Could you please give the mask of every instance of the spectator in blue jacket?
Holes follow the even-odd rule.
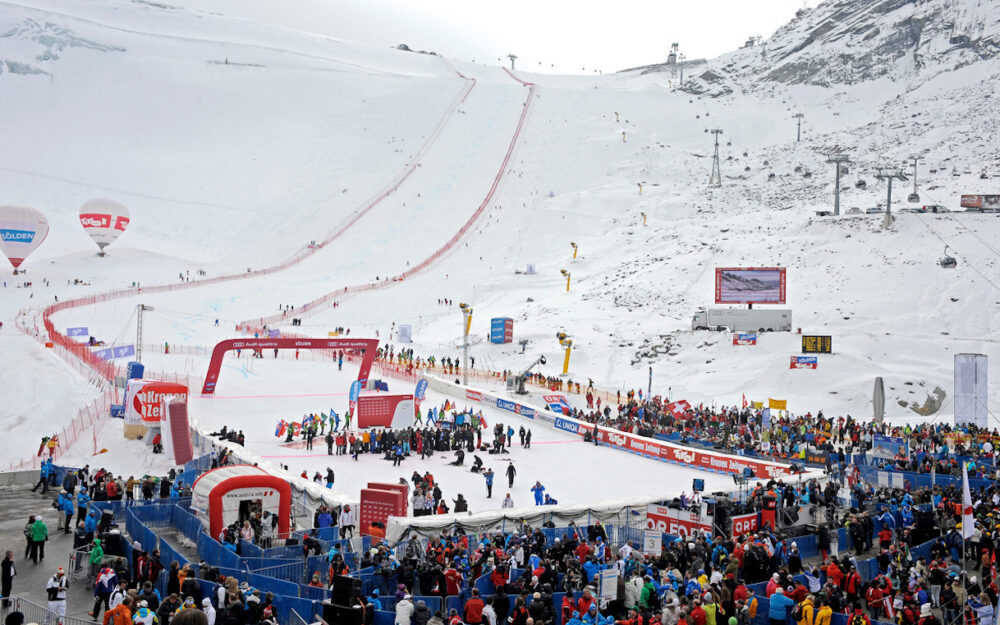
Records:
[[[770,598],[769,613],[770,625],[786,625],[788,613],[789,609],[794,605],[794,601],[785,595],[780,586]]]
[[[40,470],[40,478],[39,480],[32,489],[32,492],[36,492],[39,487],[42,486],[42,494],[46,494],[49,487],[49,479],[53,469],[53,466],[50,460],[45,460],[41,463]]]
[[[87,514],[87,508],[91,498],[88,494],[85,488],[81,488],[80,492],[77,495],[77,506],[78,510],[77,515],[77,520],[80,521],[86,518]]]
[[[64,533],[67,534],[71,533],[72,522],[72,518],[76,510],[72,496],[65,491],[64,491],[59,494],[58,503],[61,511],[65,516],[65,522],[63,525]]]

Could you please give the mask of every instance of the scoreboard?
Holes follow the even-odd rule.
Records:
[[[806,354],[813,353],[832,353],[832,337],[827,335],[802,335],[802,353]]]

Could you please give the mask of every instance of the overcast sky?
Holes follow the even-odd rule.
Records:
[[[713,57],[741,46],[750,35],[768,36],[794,16],[796,10],[803,7],[804,0],[614,0],[605,2],[558,0],[506,0],[500,3],[475,0],[201,0],[183,3],[334,37],[388,47],[406,42],[411,48],[436,51],[452,58],[496,64],[509,53],[518,54],[518,67],[526,70],[566,73],[591,73],[596,69],[610,71],[664,61],[672,43],[677,42],[688,59]],[[805,0],[810,7],[818,0]]]

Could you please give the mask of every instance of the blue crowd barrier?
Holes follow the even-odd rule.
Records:
[[[198,535],[202,532],[203,524],[195,515],[179,506],[173,506],[171,512],[171,522],[185,537],[193,542],[197,541]]]
[[[267,558],[289,559],[302,558],[303,554],[303,548],[301,544],[297,545],[290,545],[274,547],[262,550],[260,557]]]
[[[197,544],[198,553],[201,558],[208,563],[214,566],[232,569],[240,569],[240,559],[238,555],[225,548],[218,542],[204,533],[200,533],[198,537]]]
[[[279,623],[289,623],[291,609],[293,609],[308,622],[312,622],[316,613],[318,604],[308,599],[304,599],[293,596],[276,595],[274,599],[274,605]]]
[[[284,595],[294,597],[299,596],[299,584],[267,576],[254,573],[250,573],[247,577],[247,582],[253,587],[259,589],[262,593],[271,592],[277,595]]]
[[[263,554],[263,550],[258,546],[247,540],[240,538],[239,543],[239,552],[242,557],[253,558],[262,558]]]
[[[299,585],[299,596],[302,598],[317,601],[322,601],[331,598],[331,591],[325,588],[315,587],[304,585]]]
[[[168,541],[160,539],[159,546],[161,554],[161,561],[165,566],[169,567],[170,563],[176,561],[181,566],[188,564],[188,560],[173,548]]]

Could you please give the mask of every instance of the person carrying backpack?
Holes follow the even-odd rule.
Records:
[[[814,599],[813,595],[808,595],[804,600],[799,603],[793,608],[792,617],[798,625],[814,625],[815,621],[815,616]]]
[[[644,576],[644,584],[640,593],[639,602],[639,607],[646,611],[658,611],[660,608],[660,600],[655,587],[650,576]]]
[[[853,609],[852,613],[848,615],[848,625],[871,625],[871,621],[869,619],[863,612],[860,603],[856,602],[853,605]]]

